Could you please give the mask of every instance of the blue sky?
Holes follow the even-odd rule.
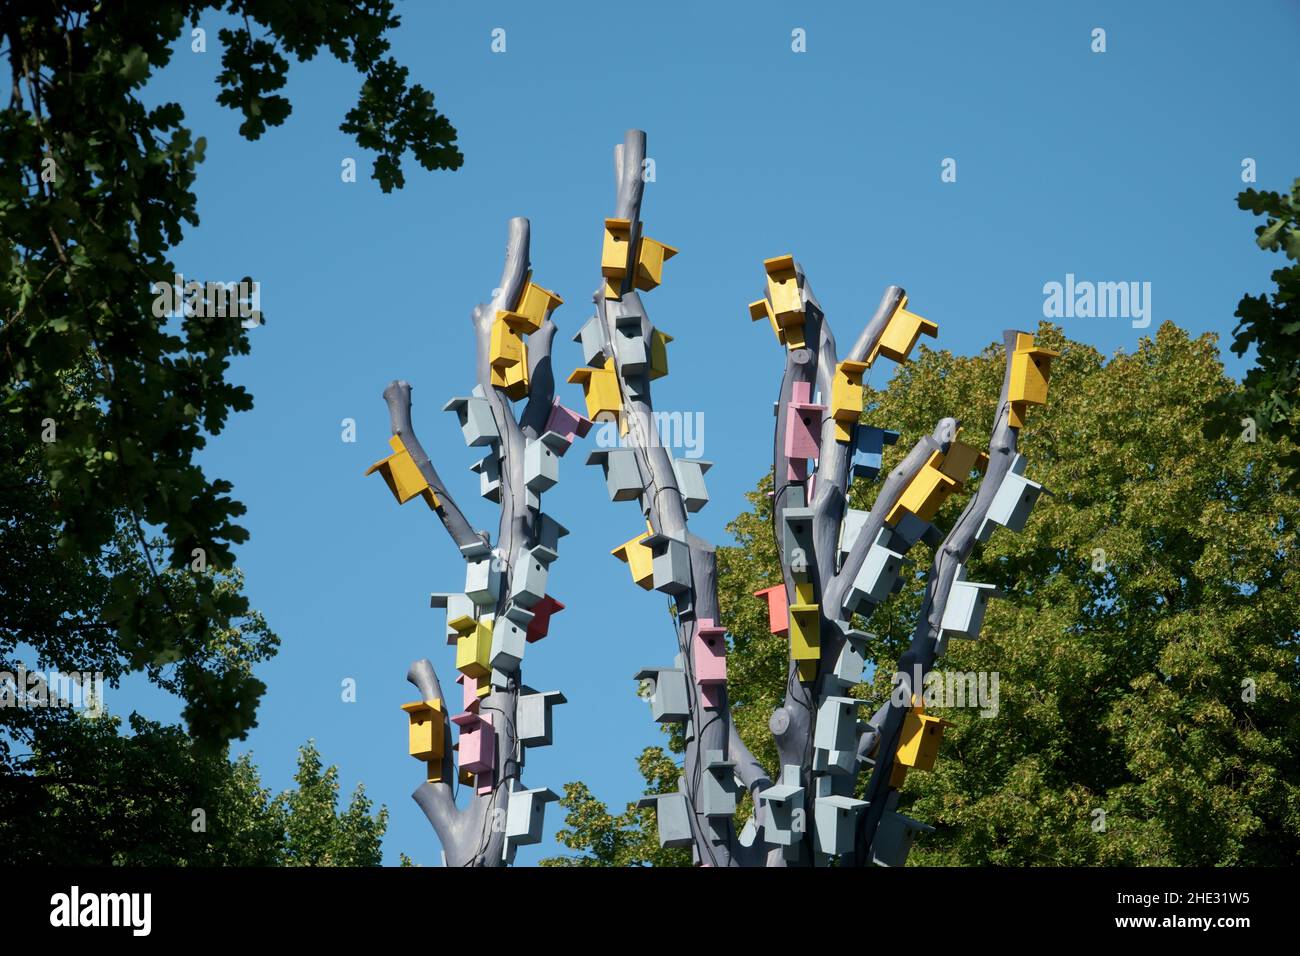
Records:
[[[174,257],[188,279],[261,281],[266,325],[252,331],[253,353],[232,370],[256,399],[202,455],[209,473],[233,480],[252,540],[237,550],[252,599],[284,641],[278,658],[258,671],[270,687],[248,742],[269,786],[289,785],[297,746],[312,736],[349,790],[359,780],[392,811],[384,859],[437,863],[437,840],[409,796],[422,770],[405,752],[406,667],[428,655],[449,687],[455,670],[428,592],[461,588],[464,565],[438,522],[418,501],[399,508],[366,466],[388,453],[383,387],[396,377],[414,384],[416,432],[475,525],[495,528],[496,510],[477,496],[471,454],[442,403],[472,387],[471,307],[488,298],[498,278],[509,216],[532,219],[534,279],[564,296],[555,362],[561,376],[582,361],[572,342],[597,280],[601,220],[613,211],[612,149],[630,126],[647,130],[656,172],[642,211],[648,234],[681,248],[661,288],[645,296],[654,323],[673,335],[670,376],[654,388],[659,410],[702,414],[712,503],[691,521],[695,532],[717,541],[770,461],[772,412],[783,359],[768,329],[750,323],[745,305],[762,291],[762,259],[789,252],[801,260],[842,343],[855,337],[887,283],[906,287],[914,310],[939,324],[939,346],[971,354],[1013,326],[1032,330],[1043,315],[1044,283],[1078,280],[1151,282],[1152,320],[1228,336],[1240,294],[1264,290],[1277,260],[1254,249],[1251,217],[1235,208],[1243,158],[1256,160],[1260,188],[1285,189],[1300,170],[1294,102],[1277,78],[1277,54],[1300,39],[1300,7],[1292,3],[890,4],[566,4],[402,2],[393,50],[458,128],[464,168],[429,174],[407,163],[407,189],[385,196],[368,179],[371,159],[336,129],[360,81],[333,61],[293,66],[291,119],[251,145],[237,135],[238,117],[214,104],[220,51],[212,18],[207,53],[191,53],[187,38],[148,96],[180,102],[209,147],[197,185],[201,220]],[[581,778],[617,810],[641,793],[634,755],[661,738],[630,677],[640,667],[670,661],[673,640],[662,596],[636,589],[608,550],[639,531],[635,506],[610,503],[583,447],[563,459],[561,486],[544,496],[545,509],[570,528],[549,589],[569,607],[524,661],[527,684],[565,691],[553,747],[530,751],[525,783],[554,788]],[[1071,318],[1065,332],[1109,352],[1135,348],[1142,333],[1125,318]],[[175,703],[134,683],[107,703],[174,719]],[[547,843],[520,852],[524,864],[556,850],[549,840],[563,813],[549,809]],[[341,161],[357,158],[360,182],[341,182]],[[341,681],[356,679],[358,702],[341,702]],[[1093,28],[1106,29],[1106,53],[1090,52]],[[506,53],[490,52],[492,29],[506,30]],[[341,441],[342,419],[356,419],[357,442]],[[940,182],[943,159],[956,159],[957,181]],[[793,29],[806,30],[806,53],[791,51]],[[578,386],[563,385],[567,405],[581,408]]]

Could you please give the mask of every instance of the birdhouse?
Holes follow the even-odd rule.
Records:
[[[788,607],[788,595],[784,584],[780,584],[755,592],[753,596],[763,598],[767,603],[770,632],[775,635],[786,636],[789,632]]]
[[[444,755],[445,714],[440,698],[404,704],[401,708],[409,715],[409,752],[412,757],[425,762],[440,761]]]
[[[591,421],[608,420],[619,421],[622,407],[618,378],[614,368],[613,360],[606,358],[604,368],[593,368],[585,367],[577,369],[569,376],[568,381],[582,385],[586,402],[587,416]]]
[[[490,501],[500,502],[501,494],[500,460],[494,450],[470,466],[470,470],[478,474],[480,482],[480,496]]]
[[[819,750],[830,752],[847,752],[851,755],[856,754],[857,738],[857,713],[858,701],[851,697],[839,696],[826,696],[818,706],[814,735],[814,747]]]
[[[689,847],[693,845],[688,806],[685,794],[677,792],[663,794],[649,795],[638,801],[637,807],[653,807],[655,810],[659,845],[664,848],[673,847]]]
[[[790,254],[765,260],[764,267],[767,274],[767,290],[773,314],[777,325],[787,332],[792,327],[801,327],[805,322],[804,308],[793,258]]]
[[[545,638],[549,632],[550,617],[564,609],[565,605],[548,595],[532,607],[533,616],[526,629],[526,639],[529,644]]]
[[[759,792],[758,799],[767,807],[767,816],[763,826],[763,834],[766,842],[781,846],[793,846],[803,838],[804,824],[802,819],[805,803],[805,792],[800,783],[800,769],[798,765],[787,764],[783,766],[779,783]]]
[[[495,768],[495,736],[492,713],[461,713],[450,718],[459,728],[457,748],[459,769],[475,774],[492,773]]]
[[[559,796],[549,789],[517,789],[509,791],[506,809],[505,834],[507,843],[512,847],[534,845],[541,842],[545,807],[547,803],[559,800]]]
[[[921,334],[936,338],[938,325],[906,310],[908,299],[904,295],[897,308],[889,320],[880,338],[872,349],[866,361],[868,367],[873,364],[878,354],[899,363],[905,363]]]
[[[645,539],[644,544],[651,549],[653,557],[653,589],[670,594],[678,594],[688,591],[691,585],[689,548],[685,540],[662,534],[655,534]]]
[[[847,508],[841,523],[840,539],[838,549],[841,562],[847,557],[869,518],[869,511],[859,509]]]
[[[614,282],[606,284],[614,289],[615,295],[606,294],[608,298],[618,298],[617,292],[622,279],[626,276],[630,257],[632,225],[630,219],[608,218],[604,222],[605,228],[602,249],[601,269],[602,275]]]
[[[507,367],[490,366],[490,384],[501,391],[510,401],[518,401],[527,396],[529,389],[529,370],[526,344],[520,341],[521,360]]]
[[[820,448],[822,417],[827,407],[811,402],[810,398],[811,384],[807,382],[794,382],[792,388],[785,440],[786,457],[792,459],[806,459],[820,457]]]
[[[892,810],[887,810],[881,817],[871,844],[872,863],[878,866],[897,867],[904,866],[915,838],[918,834],[935,832],[935,828]]]
[[[548,566],[528,548],[520,547],[517,551],[514,565],[512,569],[510,597],[511,602],[524,608],[532,608],[544,599],[548,576]]]
[[[875,480],[882,466],[882,452],[884,444],[895,444],[900,436],[898,432],[860,424],[854,429],[851,465],[852,477]]]
[[[597,464],[601,466],[604,472],[611,501],[633,501],[639,498],[646,484],[636,450],[632,448],[615,448],[613,449],[598,449],[591,452],[587,460],[588,465]]]
[[[463,674],[479,679],[488,678],[491,666],[492,620],[489,616],[486,620],[477,621],[472,618],[460,618],[460,622],[468,621],[468,627],[459,628],[456,643],[456,668]]]
[[[846,796],[826,794],[816,796],[814,800],[814,821],[817,851],[830,856],[840,856],[853,850],[858,817],[867,806],[867,802]]]
[[[651,333],[650,346],[650,359],[648,376],[651,381],[666,376],[669,370],[667,351],[667,344],[673,340],[673,336],[654,328]]]
[[[891,548],[904,554],[920,539],[933,548],[937,548],[943,543],[944,534],[931,523],[923,521],[909,512],[904,511],[893,531]]]
[[[960,564],[951,586],[941,622],[942,634],[973,640],[977,640],[989,599],[1002,596],[995,585],[965,581],[965,566]]]
[[[393,452],[387,458],[375,463],[365,472],[366,477],[378,470],[399,504],[403,504],[417,496],[423,497],[430,509],[435,510],[441,506],[439,500],[405,446],[400,436],[394,435],[388,440]]]
[[[500,574],[499,563],[494,555],[466,562],[465,592],[474,604],[495,606],[500,592]]]
[[[939,467],[943,452],[935,451],[909,483],[885,520],[891,527],[900,520],[904,511],[912,513],[925,522],[931,521],[950,494],[958,488],[958,482],[944,474]]]
[[[527,280],[514,310],[507,312],[497,312],[497,319],[503,319],[521,331],[527,333],[537,332],[550,312],[563,303],[563,299],[555,293]]]
[[[844,360],[837,365],[832,385],[831,413],[835,421],[835,441],[848,443],[852,441],[854,429],[862,415],[864,404],[862,377],[868,366],[863,362]]]
[[[917,706],[909,709],[904,717],[896,755],[897,762],[907,768],[925,771],[932,771],[946,727],[953,726],[950,722],[924,713],[923,708]]]
[[[662,283],[663,263],[677,254],[677,249],[653,239],[642,236],[638,244],[635,278],[635,288],[644,291],[652,290]]]
[[[1033,335],[1018,333],[1016,347],[1012,355],[1011,373],[1007,398],[1012,402],[1024,404],[1046,404],[1052,359],[1059,356],[1059,352],[1033,346]]]
[[[984,541],[988,539],[995,523],[1016,532],[1022,531],[1033,507],[1044,490],[1042,485],[1024,477],[1025,460],[1023,455],[1016,454],[1007,473],[1000,483],[977,535],[977,540]]]
[[[454,643],[461,633],[451,626],[451,621],[466,617],[473,619],[476,614],[476,608],[469,596],[463,593],[455,593],[435,592],[430,595],[430,608],[446,608],[448,625],[446,635],[449,643]]]
[[[763,298],[750,303],[748,307],[752,322],[767,319],[779,343],[783,345],[787,344],[784,330],[777,323],[776,318],[767,299]],[[803,326],[798,326],[791,329],[801,332]]]
[[[521,333],[500,317],[492,323],[489,340],[490,366],[500,372],[524,361],[524,343]]]
[[[535,527],[537,535],[537,543],[533,549],[534,554],[546,564],[558,559],[558,542],[560,538],[567,535],[569,531],[547,514],[541,514]]]
[[[783,513],[783,553],[795,574],[805,574],[815,553],[812,538],[812,532],[814,512],[812,508],[804,507],[786,507]]]
[[[653,720],[660,723],[684,721],[690,718],[689,699],[685,671],[680,668],[644,668],[636,674],[635,679],[650,685],[644,689],[650,702]]]
[[[870,635],[865,632],[854,629],[847,629],[839,652],[827,677],[829,683],[847,690],[862,681],[866,664],[866,645]]]
[[[679,458],[671,458],[679,491],[686,509],[690,513],[695,513],[701,510],[709,501],[704,475],[712,466],[712,462],[701,459]]]
[[[608,357],[605,350],[605,342],[599,316],[593,316],[581,327],[578,333],[574,336],[573,341],[581,345],[584,364],[596,368],[603,368]]]
[[[554,706],[567,703],[564,693],[558,691],[534,692],[529,689],[527,693],[521,692],[517,699],[516,716],[516,728],[518,741],[525,747],[551,746],[552,742],[553,723],[552,710]]]
[[[705,752],[704,772],[700,775],[696,806],[697,811],[708,817],[731,817],[735,812],[737,801],[737,787],[734,774],[735,761],[724,759],[722,750],[709,750]]]
[[[645,590],[653,589],[653,555],[645,541],[653,532],[648,531],[626,542],[611,552],[616,558],[627,563],[634,582]]]
[[[616,320],[614,334],[614,345],[619,367],[626,375],[642,375],[648,370],[649,352],[648,345],[643,333],[642,317],[638,314],[632,313],[619,315]]]
[[[501,616],[494,621],[491,648],[491,667],[508,675],[517,672],[525,652],[526,642],[526,629],[515,620],[507,616]]]
[[[819,605],[794,603],[789,606],[789,634],[790,654],[791,660],[816,662],[820,656],[820,616]]]
[[[707,706],[718,707],[719,699],[715,689],[726,682],[727,672],[725,628],[715,625],[712,618],[700,618],[695,622],[696,626],[692,639],[692,649],[695,678]]]
[[[946,476],[962,484],[968,480],[972,471],[979,471],[982,475],[986,470],[989,459],[988,455],[980,449],[953,439],[949,444],[949,449],[939,463],[939,470]]]
[[[490,403],[483,397],[454,397],[444,405],[443,411],[454,411],[457,415],[466,444],[471,447],[489,446],[500,438]]]
[[[543,429],[543,433],[551,432],[560,436],[565,442],[565,451],[578,437],[585,437],[591,428],[592,422],[578,413],[569,409],[560,403],[557,398],[554,403],[549,417]],[[557,452],[562,455],[564,451]]]
[[[888,547],[892,537],[887,528],[882,528],[876,540],[869,548],[849,591],[844,605],[851,610],[857,610],[865,600],[878,605],[884,602],[894,588],[903,564],[904,555]]]
[[[524,481],[526,486],[536,494],[541,494],[559,482],[559,459],[567,449],[568,443],[561,435],[549,431],[542,434],[539,439],[526,439],[524,454]]]

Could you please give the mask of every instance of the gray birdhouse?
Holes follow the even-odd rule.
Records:
[[[501,577],[495,557],[490,555],[466,563],[465,593],[474,604],[482,606],[495,606],[500,593]]]
[[[827,696],[818,707],[814,736],[814,769],[837,774],[852,773],[856,767],[857,727],[857,711],[858,701],[849,697]]]
[[[816,836],[816,850],[829,856],[839,856],[852,850],[858,817],[867,805],[867,801],[839,795],[818,795],[814,801],[814,821]]]
[[[889,810],[882,815],[872,842],[871,851],[873,863],[878,866],[893,867],[904,866],[917,833],[935,833],[934,827],[893,811]]]
[[[787,507],[784,512],[783,535],[783,553],[791,563],[793,572],[801,574],[806,572],[815,552],[812,544],[813,509],[806,507]]]
[[[476,617],[476,606],[468,595],[462,592],[435,592],[430,595],[430,608],[446,608],[448,622],[464,617]],[[459,633],[448,624],[445,635],[450,643],[454,643],[455,639],[459,637]]]
[[[826,679],[841,688],[848,689],[862,681],[865,668],[865,658],[866,644],[871,636],[866,632],[853,629],[846,629],[843,643],[833,665],[831,672],[826,675]]]
[[[457,414],[466,444],[471,447],[486,446],[498,441],[500,437],[490,404],[487,399],[479,397],[454,397],[444,405],[443,411],[453,411]]]
[[[646,796],[637,802],[637,807],[655,807],[658,838],[661,847],[686,847],[693,846],[688,807],[685,794],[678,792]]]
[[[516,673],[525,653],[526,641],[526,628],[509,617],[503,616],[495,619],[492,635],[490,663],[493,668],[507,674]]]
[[[709,501],[704,475],[712,466],[712,462],[700,459],[685,459],[673,458],[673,465],[680,493],[687,511],[693,513],[700,511]]]
[[[506,820],[506,839],[517,846],[537,844],[541,842],[544,819],[544,809],[546,804],[558,800],[559,796],[549,789],[524,789],[511,791],[508,798]]]
[[[558,559],[558,543],[560,538],[567,535],[569,531],[547,514],[541,514],[537,527],[537,544],[533,549],[533,554],[546,564]]]
[[[805,792],[800,783],[800,767],[796,765],[783,765],[780,783],[758,793],[759,799],[767,808],[767,817],[763,827],[764,837],[767,842],[782,846],[792,846],[802,840],[806,823],[803,817],[805,810]]]
[[[722,750],[707,750],[705,754],[704,772],[700,776],[698,812],[710,817],[730,817],[735,813],[738,790],[734,775],[735,761],[723,759]]]
[[[904,558],[903,554],[890,548],[888,544],[892,537],[888,529],[882,528],[877,540],[871,544],[849,590],[845,604],[851,610],[856,610],[863,601],[879,605],[888,597],[897,582]]]
[[[625,374],[640,375],[647,371],[648,359],[648,352],[646,340],[644,336],[641,316],[634,314],[624,314],[616,316],[614,341],[619,367]]]
[[[569,444],[563,437],[554,432],[546,432],[540,438],[527,440],[525,444],[524,459],[524,482],[528,489],[536,494],[541,494],[559,482],[559,460]]]
[[[949,593],[941,622],[941,630],[943,634],[976,641],[980,630],[989,598],[1002,596],[993,584],[969,582],[965,578],[965,565],[959,565]]]
[[[527,608],[533,607],[545,596],[548,577],[548,566],[531,550],[521,547],[517,551],[511,577],[510,601]]]
[[[643,545],[650,548],[653,556],[652,567],[654,589],[671,594],[681,593],[690,589],[690,567],[689,548],[684,540],[661,534],[652,534],[643,540]]]
[[[611,501],[636,500],[641,494],[646,483],[635,450],[630,448],[619,449],[599,449],[591,452],[587,460],[587,465],[598,464],[603,468]]]
[[[1016,532],[1022,531],[1033,507],[1044,490],[1042,485],[1024,477],[1025,460],[1023,455],[1017,454],[1013,459],[1009,471],[1003,478],[991,503],[985,519],[977,534],[977,539],[984,542],[991,534],[995,523]]]
[[[500,460],[494,451],[470,466],[470,470],[478,474],[480,483],[480,496],[488,500],[499,503],[501,499],[501,489]]]
[[[634,678],[639,681],[648,682],[651,686],[647,688],[653,719],[660,723],[683,721],[689,719],[689,702],[687,681],[684,669],[679,668],[645,668],[638,672]]]
[[[574,337],[573,341],[581,345],[584,364],[591,367],[603,368],[608,357],[605,353],[603,336],[599,318],[594,315],[585,323]]]
[[[565,695],[560,691],[534,692],[529,688],[522,688],[517,700],[516,727],[518,740],[525,747],[551,746],[552,742],[553,725],[552,708],[556,705],[567,703]]]
[[[845,513],[841,525],[841,532],[839,546],[839,555],[841,562],[847,557],[868,519],[870,514],[867,510],[848,508]]]
[[[929,522],[924,521],[911,513],[904,511],[903,516],[893,530],[894,537],[892,546],[895,550],[905,553],[919,540],[924,540],[928,546],[937,547],[942,544],[943,534],[939,529]]]

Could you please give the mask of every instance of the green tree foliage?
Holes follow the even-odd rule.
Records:
[[[1259,248],[1272,252],[1282,251],[1293,264],[1273,271],[1271,278],[1278,288],[1272,294],[1244,295],[1234,315],[1240,320],[1234,331],[1232,351],[1243,357],[1252,346],[1256,349],[1255,366],[1246,373],[1243,390],[1221,398],[1215,404],[1215,413],[1206,424],[1210,435],[1230,434],[1248,425],[1247,418],[1253,420],[1256,429],[1272,437],[1284,436],[1290,439],[1290,451],[1284,455],[1283,464],[1290,472],[1288,480],[1291,489],[1300,489],[1300,383],[1300,179],[1296,179],[1289,195],[1247,189],[1238,195],[1239,208],[1268,218],[1255,231]]]
[[[133,714],[128,721],[131,734],[122,735],[120,718],[83,714],[54,725],[41,735],[39,748],[29,759],[30,775],[13,777],[0,792],[0,836],[12,860],[59,865],[328,866],[377,866],[388,813],[383,807],[372,817],[370,800],[359,785],[344,813],[337,813],[337,767],[322,770],[320,756],[311,742],[300,749],[296,787],[275,797],[262,784],[248,754],[231,762],[226,755],[198,745],[182,728],[155,723]]]
[[[201,575],[176,588],[145,543],[157,532],[167,543],[164,567],[232,568],[231,546],[247,538],[230,482],[207,476],[192,458],[235,412],[251,409],[251,395],[225,377],[232,358],[249,352],[248,331],[237,316],[156,315],[154,283],[170,283],[176,271],[169,255],[187,226],[198,226],[194,185],[205,142],[187,127],[180,103],[146,107],[140,93],[177,50],[189,55],[190,31],[205,14],[224,23],[217,100],[242,114],[241,135],[254,140],[291,113],[283,89],[291,58],[306,62],[324,50],[362,76],[360,93],[339,127],[376,155],[373,176],[385,192],[403,185],[402,158],[409,151],[424,169],[459,167],[453,127],[389,53],[389,32],[398,25],[391,0],[135,0],[119,3],[55,0],[7,6],[0,20],[0,50],[10,64],[11,94],[0,115],[0,406],[5,489],[22,492],[6,509],[0,649],[22,641],[42,662],[64,657],[81,670],[110,651],[119,655],[117,670],[138,670],[171,661],[191,732],[212,745],[247,734],[264,687],[248,669],[206,667],[209,648],[249,610],[243,594]]]
[[[952,641],[937,669],[998,674],[998,714],[985,718],[972,708],[926,708],[951,720],[935,771],[908,775],[899,809],[938,828],[912,851],[913,865],[1271,865],[1293,863],[1300,855],[1300,562],[1295,545],[1300,501],[1286,486],[1289,439],[1246,441],[1236,432],[1210,439],[1201,430],[1207,402],[1232,400],[1242,389],[1224,375],[1213,335],[1193,339],[1167,322],[1134,352],[1109,359],[1043,323],[1036,341],[1063,354],[1054,363],[1049,404],[1034,410],[1021,437],[1032,478],[1048,488],[1021,534],[998,529],[970,560],[970,579],[995,583],[1007,596],[991,603],[979,642]],[[764,721],[784,694],[786,642],[768,633],[765,607],[751,593],[780,580],[764,480],[750,497],[752,508],[729,525],[738,545],[719,549],[720,601],[732,638],[728,689],[742,736],[769,770],[777,762]],[[866,421],[902,432],[898,445],[885,449],[887,469],[940,418],[959,409],[969,442],[988,436],[1005,365],[998,344],[971,358],[926,349],[883,391],[873,392]],[[909,642],[931,553],[920,543],[912,551],[914,577],[862,626],[873,632],[874,681],[856,688],[867,716],[889,696],[895,661]],[[654,847],[652,816],[610,818],[579,783],[569,785],[567,845],[588,855],[578,862],[618,864],[621,847]],[[853,506],[867,508],[879,484],[857,483]],[[950,528],[965,497],[947,504],[935,523]],[[652,782],[675,786],[674,771],[657,765]]]

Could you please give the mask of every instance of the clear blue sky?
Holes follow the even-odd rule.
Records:
[[[1278,73],[1300,36],[1300,7],[1293,3],[887,4],[405,4],[393,48],[457,127],[466,165],[456,173],[427,173],[408,163],[406,190],[385,196],[367,179],[371,160],[336,129],[359,84],[354,73],[323,59],[292,70],[293,117],[252,145],[236,135],[237,117],[213,103],[220,52],[212,19],[207,54],[191,54],[187,38],[149,96],[180,101],[209,148],[197,182],[201,220],[175,256],[187,278],[260,280],[267,325],[252,331],[253,353],[232,370],[256,398],[202,456],[209,473],[233,480],[253,538],[237,552],[252,599],[284,641],[279,657],[259,671],[270,687],[248,742],[269,786],[289,785],[297,745],[313,736],[349,790],[359,780],[392,811],[384,859],[437,863],[437,840],[409,796],[422,770],[405,752],[406,666],[428,655],[449,687],[455,670],[428,592],[462,587],[462,562],[437,521],[418,501],[401,508],[365,467],[388,452],[384,385],[401,376],[414,385],[416,431],[476,525],[495,527],[495,510],[477,497],[471,455],[443,403],[473,386],[469,314],[497,282],[509,216],[531,218],[535,279],[564,296],[555,361],[561,376],[581,361],[571,341],[596,283],[601,219],[613,211],[612,149],[629,126],[646,129],[658,172],[642,210],[648,233],[682,249],[647,302],[654,323],[674,335],[670,377],[655,386],[659,409],[702,413],[712,502],[691,524],[716,542],[770,461],[772,409],[782,360],[768,329],[750,324],[745,305],[762,290],[761,259],[791,251],[804,265],[841,341],[853,338],[889,282],[906,287],[914,309],[940,325],[940,346],[971,354],[1011,327],[1035,328],[1047,281],[1150,281],[1154,321],[1228,335],[1240,294],[1264,289],[1278,260],[1254,249],[1251,217],[1235,208],[1243,158],[1256,160],[1260,188],[1285,189],[1300,171],[1294,97]],[[569,454],[544,507],[570,528],[550,590],[569,607],[524,662],[531,687],[564,690],[553,747],[530,752],[525,783],[555,788],[580,777],[617,810],[642,792],[633,757],[660,737],[630,678],[639,667],[670,661],[673,642],[661,595],[639,591],[608,550],[639,531],[635,506],[609,503],[583,448]],[[1136,348],[1141,334],[1125,319],[1065,319],[1066,333],[1107,351]],[[135,684],[108,704],[172,719],[178,708]],[[563,814],[550,808],[547,843],[520,852],[521,863],[540,858]],[[357,157],[361,181],[341,183],[340,161]],[[1107,53],[1090,52],[1092,28],[1107,30]],[[340,682],[356,679],[360,700],[341,703]],[[357,443],[342,443],[340,421],[357,420]],[[957,160],[957,182],[940,182],[941,161]],[[492,54],[490,32],[506,29],[507,52]],[[806,29],[807,53],[791,52],[792,29]],[[581,408],[577,386],[563,386],[569,405]]]

